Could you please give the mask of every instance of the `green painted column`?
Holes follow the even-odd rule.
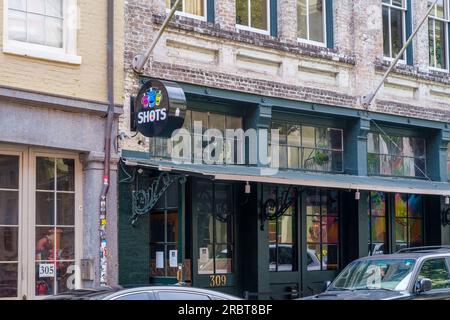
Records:
[[[268,150],[268,136],[270,133],[270,125],[272,117],[272,106],[265,104],[258,104],[252,111],[249,115],[246,129],[256,129],[258,143],[256,149],[258,158],[257,161],[259,166],[264,167],[268,167],[268,164],[264,160],[259,157],[262,155],[267,154]],[[265,150],[259,150],[259,148],[265,148]],[[262,134],[266,131],[267,135]],[[249,157],[248,151],[246,156]],[[248,145],[247,145],[247,151],[249,147]],[[249,159],[247,158],[247,162]]]
[[[132,208],[132,192],[135,187],[134,182],[130,183],[123,182],[119,184],[119,224],[118,228],[119,236],[119,284],[123,286],[144,286],[149,284],[150,278],[150,248],[149,225],[149,215],[140,218],[134,228],[131,224]],[[122,170],[120,170],[120,180],[127,178]]]
[[[443,130],[441,133],[441,140],[439,152],[440,166],[440,177],[442,182],[448,182],[447,161],[448,163],[448,148],[450,141],[450,130]],[[444,245],[450,245],[450,226],[448,225],[445,226],[441,224],[441,243]],[[441,206],[442,212],[450,207],[449,205],[445,205],[445,199],[441,196]]]
[[[347,132],[344,139],[345,155],[345,173],[362,176],[367,176],[367,136],[370,129],[370,119],[363,117],[350,122],[347,128]]]

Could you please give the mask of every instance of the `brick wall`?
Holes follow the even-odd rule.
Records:
[[[360,108],[359,97],[373,91],[385,69],[383,62],[383,45],[381,11],[381,0],[334,0],[334,28],[335,48],[331,49],[297,43],[296,0],[278,0],[278,37],[237,30],[235,26],[235,2],[231,0],[215,1],[215,23],[175,16],[161,40],[147,66],[144,74],[194,84],[309,102],[323,103],[351,108]],[[450,98],[450,78],[448,74],[430,72],[426,67],[428,60],[427,31],[424,27],[415,43],[415,68],[399,67],[391,78],[396,81],[389,88],[380,92],[379,101],[371,110],[380,112],[450,122],[449,104]],[[125,82],[125,114],[121,122],[122,131],[127,131],[129,120],[128,103],[130,95],[134,95],[138,89],[138,76],[131,71],[130,64],[134,55],[148,47],[153,33],[159,29],[164,19],[164,10],[159,9],[164,2],[160,0],[154,1],[129,0],[126,7]],[[127,141],[122,147],[146,150],[145,139],[139,136],[135,139]],[[427,5],[414,0],[415,24],[425,13]]]

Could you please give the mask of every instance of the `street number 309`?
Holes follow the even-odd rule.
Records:
[[[228,280],[226,275],[214,275],[210,276],[210,286],[213,287],[217,287],[226,286],[227,284],[227,280]]]

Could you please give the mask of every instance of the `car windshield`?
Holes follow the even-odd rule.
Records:
[[[369,260],[359,260],[352,263],[343,270],[335,280],[328,290],[382,290],[403,291],[407,289],[416,260],[414,259],[385,259],[375,260],[371,259]]]

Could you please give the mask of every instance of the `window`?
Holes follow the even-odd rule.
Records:
[[[383,39],[384,57],[390,59],[394,59],[400,52],[406,40],[406,10],[407,12],[406,4],[407,0],[383,0],[382,6],[383,28]],[[406,53],[402,58],[402,60],[406,61]]]
[[[70,277],[75,263],[75,160],[46,157],[36,157],[36,189],[35,198],[36,216],[35,239],[35,279],[36,283],[35,296],[41,296],[52,295],[67,291]]]
[[[395,211],[394,238],[396,251],[408,247],[415,247],[423,245],[423,198],[421,195],[395,194],[395,202],[394,207]]]
[[[147,292],[138,292],[140,293],[135,293],[123,295],[118,297],[112,300],[125,301],[141,301],[154,300],[153,295],[153,293]]]
[[[234,214],[233,201],[233,190],[232,185],[224,183],[215,183],[207,181],[195,181],[193,188],[193,194],[195,195],[193,212],[197,214],[197,235],[199,252],[198,263],[198,275],[229,274],[233,272],[233,250],[234,246],[233,233]]]
[[[278,130],[279,134],[279,145],[277,149],[279,156],[279,167],[287,169],[301,169],[314,171],[337,172],[343,172],[343,130],[323,127],[316,127],[278,122],[274,122],[270,125],[272,130]],[[271,137],[269,135],[269,154],[272,150]],[[272,160],[272,166],[277,164]]]
[[[15,155],[7,155],[1,154],[0,157],[0,289],[0,298],[18,298],[18,288],[19,262],[20,258],[19,251],[19,194],[20,187],[19,183],[20,157]]]
[[[269,34],[270,20],[270,4],[269,0],[236,0],[236,23],[238,28],[243,29],[260,32],[267,34]]]
[[[386,199],[387,195],[382,192],[371,192],[369,196],[369,202],[368,200],[369,208],[368,212],[369,214],[369,255],[383,254],[389,252],[387,240],[387,215],[386,206],[387,202]]]
[[[178,204],[179,184],[175,181],[161,197],[150,215],[150,259],[151,277],[176,277],[178,268],[179,231],[180,227]]]
[[[449,30],[450,10],[450,0],[440,0],[431,12],[428,20],[429,26],[429,62],[431,67],[435,68],[448,70],[449,62],[449,57],[448,53],[449,45],[448,35]],[[435,1],[428,1],[430,6]]]
[[[339,217],[340,207],[339,192],[335,190],[319,189],[307,189],[306,202],[307,226],[307,253],[311,260],[307,267],[307,271],[333,270],[338,269],[339,263]]]
[[[209,157],[219,160],[216,162],[238,164],[238,143],[242,141],[237,137],[231,140],[227,140],[226,133],[227,129],[237,130],[243,128],[243,118],[239,117],[209,112],[187,111],[183,128],[190,132],[191,143],[192,161],[200,161],[204,160],[204,148],[211,143],[218,143],[217,148]],[[172,145],[169,139],[161,138],[150,138],[150,154],[155,157],[167,158],[168,160],[171,157],[172,149],[175,145],[183,141],[174,141]],[[218,129],[222,134],[223,138],[216,141],[216,139],[207,139],[204,135],[208,129]],[[194,126],[195,122],[201,122],[200,132],[197,133]],[[204,137],[208,141],[204,141]],[[184,156],[182,153],[180,156]],[[240,156],[240,160],[243,156]]]
[[[448,152],[447,163],[447,167],[448,181],[450,181],[450,142],[448,145]]]
[[[199,18],[206,21],[207,5],[207,0],[182,0],[179,5],[177,9],[177,14],[195,18]],[[177,0],[166,0],[166,4],[167,10],[170,10],[173,6]]]
[[[426,278],[431,280],[432,284],[432,289],[450,289],[450,276],[448,267],[445,258],[439,258],[437,259],[431,259],[424,262],[421,268],[418,278],[421,279]]]
[[[286,210],[282,216],[274,219],[269,219],[268,225],[269,249],[269,271],[275,272],[297,271],[297,257],[296,253],[297,249],[296,243],[297,231],[296,224],[296,204],[294,203]],[[297,198],[295,196],[296,191],[287,187],[264,186],[263,197],[265,203],[270,200],[274,200],[276,204],[282,202],[285,196]],[[285,194],[291,191],[291,194]]]
[[[326,44],[326,0],[297,0],[297,10],[298,32],[298,38],[302,41],[307,41],[324,45]]]
[[[76,55],[76,51],[77,9],[76,0],[4,0],[4,43],[3,50],[7,53],[30,56],[37,58],[77,64],[81,64],[81,58]]]
[[[199,294],[195,293],[185,292],[165,291],[159,291],[158,294],[160,300],[187,300],[185,301],[192,300],[210,300],[210,298],[206,295]]]
[[[426,140],[421,138],[403,137],[390,135],[388,136],[377,133],[369,133],[368,138],[368,173],[372,175],[399,176],[422,178],[426,176]]]

